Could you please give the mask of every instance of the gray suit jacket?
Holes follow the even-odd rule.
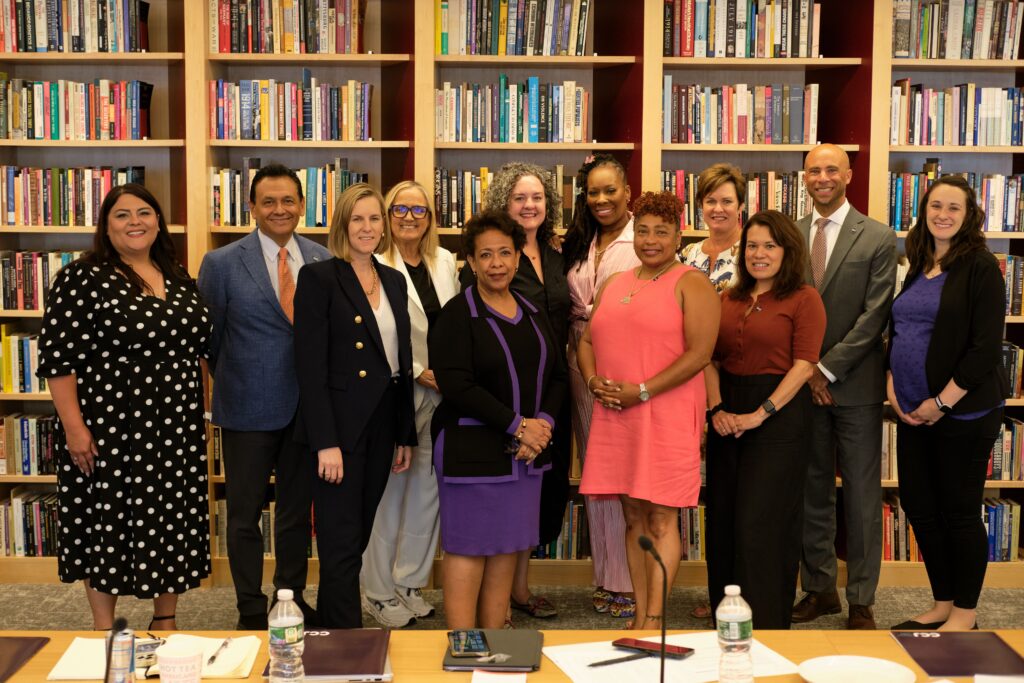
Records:
[[[236,431],[266,431],[280,429],[288,425],[295,415],[299,396],[293,347],[293,328],[275,294],[256,230],[242,238],[206,254],[200,269],[198,285],[211,314],[214,328],[209,364],[214,380],[212,405],[213,423]],[[305,265],[330,259],[330,253],[317,242],[295,235]]]
[[[842,406],[865,405],[883,401],[885,397],[885,375],[883,333],[886,328],[892,303],[897,264],[896,235],[891,228],[862,214],[851,206],[837,239],[819,291],[826,309],[827,323],[820,361],[837,379],[828,387],[835,402]],[[810,248],[811,215],[798,220],[798,225]],[[812,283],[808,268],[808,283]]]

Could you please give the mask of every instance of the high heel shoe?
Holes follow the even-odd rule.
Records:
[[[924,622],[924,623],[912,620],[908,620],[892,626],[889,630],[898,631],[919,631],[936,630],[943,625],[944,625],[945,621],[935,622]]]
[[[154,615],[149,624],[147,630],[153,630],[154,624],[156,621],[173,620],[177,617],[174,613],[170,615],[158,616]]]

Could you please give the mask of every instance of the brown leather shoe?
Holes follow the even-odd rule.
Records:
[[[849,604],[848,630],[874,630],[877,628],[870,606]]]
[[[792,623],[805,623],[814,620],[823,615],[837,614],[841,612],[841,604],[837,590],[826,592],[807,592],[803,597],[793,608],[791,617]]]

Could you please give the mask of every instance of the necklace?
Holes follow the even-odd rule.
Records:
[[[372,297],[375,292],[377,288],[378,281],[376,271],[376,269],[371,266],[371,270],[372,282],[371,286],[369,290],[363,289],[364,293],[368,297]]]
[[[642,265],[640,269],[634,277],[634,288],[624,297],[619,301],[624,304],[631,304],[631,299],[643,289],[652,282],[656,281],[658,278],[677,263],[676,261],[671,261],[659,271],[649,280],[644,281],[639,287],[635,287],[639,280],[640,271],[644,270]]]

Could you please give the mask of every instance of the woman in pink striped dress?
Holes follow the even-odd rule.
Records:
[[[584,460],[591,420],[593,397],[579,371],[576,356],[578,342],[589,320],[596,293],[610,275],[637,267],[641,263],[634,252],[632,218],[628,210],[630,195],[624,167],[612,156],[600,153],[581,167],[577,179],[583,192],[576,197],[573,222],[563,246],[571,303],[568,357],[573,432],[580,458]],[[586,507],[593,565],[594,607],[599,612],[610,612],[613,616],[631,618],[634,614],[633,590],[623,545],[625,526],[621,505],[615,497],[595,498],[587,496]]]

